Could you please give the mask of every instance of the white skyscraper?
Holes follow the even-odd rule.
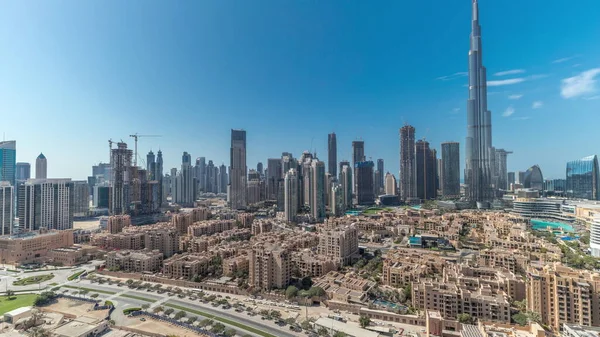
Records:
[[[299,206],[298,197],[299,192],[298,179],[298,175],[296,170],[292,168],[286,173],[285,178],[285,204],[284,208],[285,216],[286,221],[291,222],[295,221],[298,210],[298,204]]]
[[[1,235],[8,235],[12,234],[13,221],[15,213],[14,206],[14,187],[7,181],[0,181],[0,227]]]
[[[246,154],[246,131],[242,130],[235,130],[231,129],[231,136],[230,161],[230,168],[228,194],[228,201],[232,209],[243,209],[247,206],[246,197],[246,181],[247,177]]]
[[[474,202],[481,208],[487,208],[494,195],[492,187],[492,177],[493,171],[492,162],[496,160],[492,143],[492,125],[491,114],[487,106],[487,93],[486,70],[483,64],[482,52],[481,28],[479,23],[478,0],[472,0],[472,31],[470,37],[469,64],[469,98],[467,102],[467,123],[465,183],[467,187],[466,191],[467,199]]]
[[[36,170],[35,175],[36,179],[46,179],[47,177],[47,160],[43,153],[40,153],[36,160]]]
[[[394,175],[388,172],[385,176],[385,194],[388,195],[398,195],[397,190],[397,183],[396,179]]]
[[[331,213],[335,216],[341,216],[345,210],[344,195],[342,185],[338,183],[333,183],[331,188],[330,197],[330,205]]]

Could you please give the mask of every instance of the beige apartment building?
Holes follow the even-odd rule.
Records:
[[[254,220],[254,215],[251,213],[239,213],[237,217],[237,219],[239,222],[242,228],[250,228]]]
[[[272,245],[258,244],[249,251],[249,285],[255,289],[268,290],[276,288],[280,289],[286,287],[289,283],[291,276],[291,253],[285,245],[278,244]]]
[[[104,233],[93,235],[91,239],[91,244],[98,247],[111,250],[139,250],[143,249],[144,241],[144,233],[138,232],[140,233],[122,233],[114,234]]]
[[[358,255],[358,228],[354,225],[343,225],[338,228],[337,223],[330,223],[320,230],[319,235],[318,254],[328,256],[339,260],[341,264],[346,265],[350,264],[354,258]]]
[[[227,276],[231,276],[237,272],[249,272],[249,257],[245,255],[230,258],[222,260],[223,275]]]
[[[113,251],[108,253],[106,257],[106,265],[109,270],[117,270],[127,272],[134,272],[138,273],[143,272],[157,272],[161,270],[163,259],[163,254],[157,250],[152,251],[148,250],[135,251],[129,250],[122,251]]]
[[[543,265],[531,264],[527,271],[527,310],[537,313],[541,316],[542,323],[550,326],[557,331],[563,323],[577,324],[587,326],[600,326],[600,274],[582,270],[576,270],[557,263]]]
[[[252,222],[251,229],[253,235],[257,235],[267,233],[272,231],[273,227],[273,223],[270,221],[261,220],[257,220],[257,221]]]
[[[167,257],[171,256],[179,250],[179,234],[171,224],[167,223],[156,223],[158,224],[143,226],[134,226],[126,227],[123,232],[115,234],[103,233],[93,235],[91,241],[92,245],[111,250],[139,250],[143,249],[154,250],[158,250]]]
[[[30,232],[17,236],[0,236],[0,264],[18,265],[22,264],[47,261],[48,257],[48,252],[53,249],[68,247],[73,246],[73,234],[71,230],[64,230],[60,231],[52,230],[41,230],[37,232]]]
[[[58,248],[48,251],[48,258],[51,263],[55,265],[69,266],[73,266],[79,264],[84,263],[94,258],[101,257],[98,255],[101,255],[97,247],[80,245],[75,245],[70,247]]]
[[[114,234],[122,232],[125,227],[127,227],[131,226],[131,217],[128,215],[115,215],[108,217],[107,226],[106,230],[110,233]]]
[[[190,280],[197,275],[202,275],[206,274],[210,262],[210,258],[204,255],[178,254],[164,261],[163,271],[163,275],[170,278],[179,279]]]
[[[196,237],[204,235],[210,235],[221,232],[234,229],[236,225],[234,220],[212,220],[208,221],[195,223],[187,228],[187,234],[191,236]]]
[[[196,222],[207,220],[211,217],[211,213],[209,209],[205,207],[199,207],[195,208],[189,212],[173,214],[171,220],[172,224],[178,232],[180,234],[186,234],[188,231],[188,227],[192,225]]]
[[[447,258],[442,257],[438,252],[428,252],[421,249],[400,249],[388,252],[386,257],[383,262],[383,274],[382,280],[383,284],[394,287],[403,287],[413,282],[417,282],[431,275],[442,273],[446,264]]]
[[[292,268],[304,277],[308,276],[313,277],[320,277],[332,271],[336,271],[341,267],[339,260],[326,256],[316,254],[310,250],[292,252]]]
[[[151,229],[145,232],[144,233],[144,248],[150,250],[157,250],[164,254],[167,258],[174,255],[178,251],[179,247],[179,233],[175,230],[171,228],[158,228],[156,229]]]

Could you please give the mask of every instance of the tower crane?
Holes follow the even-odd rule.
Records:
[[[134,166],[138,167],[137,166],[137,162],[138,154],[137,145],[139,136],[140,137],[163,137],[160,135],[141,135],[137,133],[130,135],[130,137],[134,138],[135,142],[135,147],[134,162]]]
[[[111,140],[113,139],[109,139],[108,141],[109,145],[109,163],[113,162],[111,161],[112,155],[112,144],[115,143]]]

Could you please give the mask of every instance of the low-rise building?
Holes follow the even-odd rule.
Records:
[[[245,273],[249,273],[249,257],[245,255],[230,258],[222,260],[223,275],[228,276],[232,276],[238,272]]]
[[[131,217],[128,215],[114,215],[107,218],[107,225],[106,229],[109,233],[114,234],[122,232],[125,227],[131,226]]]
[[[113,251],[108,253],[106,257],[106,265],[109,270],[115,270],[127,272],[134,272],[138,273],[143,272],[157,272],[161,270],[163,259],[163,255],[160,251],[156,250],[151,251],[149,250],[134,251],[130,250],[125,250],[123,251]]]
[[[210,258],[204,255],[186,254],[178,254],[164,261],[163,271],[163,275],[170,278],[190,280],[199,275],[205,275],[208,269],[210,262]]]
[[[54,265],[67,266],[72,266],[84,263],[94,258],[98,257],[98,248],[93,246],[79,245],[75,245],[70,247],[58,248],[48,251],[48,256],[49,262]]]
[[[34,232],[29,232],[17,235],[0,237],[0,263],[4,264],[15,265],[38,262],[44,262],[49,259],[48,252],[54,249],[73,246],[73,234],[71,230],[42,230]]]

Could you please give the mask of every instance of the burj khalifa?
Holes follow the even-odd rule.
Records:
[[[495,156],[492,144],[492,136],[491,113],[487,107],[487,96],[486,69],[483,65],[482,55],[481,29],[479,22],[478,0],[472,0],[472,31],[470,35],[469,66],[469,98],[467,102],[467,124],[465,176],[466,194],[468,200],[477,203],[478,208],[487,208],[494,195],[492,184],[493,163]]]

